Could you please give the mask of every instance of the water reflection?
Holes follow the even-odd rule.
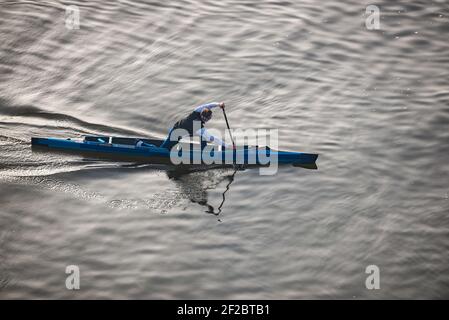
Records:
[[[208,170],[192,173],[193,172],[177,171],[167,171],[167,176],[173,181],[174,181],[182,194],[193,203],[206,207],[205,213],[212,214],[218,217],[221,213],[226,199],[226,194],[230,189],[230,187],[234,180],[237,171],[243,170],[237,167],[232,169]],[[208,190],[216,190],[224,181],[228,181],[222,193],[222,199],[220,203],[217,207],[213,206],[209,201],[208,196]],[[217,221],[221,221],[219,217]]]

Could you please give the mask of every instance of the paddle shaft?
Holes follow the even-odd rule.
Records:
[[[224,116],[227,126],[231,139],[234,149],[235,149],[235,143],[233,137],[231,133],[231,131],[227,117],[226,113],[224,109],[224,108],[222,109]]]

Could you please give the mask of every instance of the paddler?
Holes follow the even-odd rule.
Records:
[[[173,131],[177,129],[183,129],[187,131],[189,136],[193,137],[195,135],[201,137],[201,145],[203,149],[207,142],[211,142],[217,145],[227,148],[234,148],[226,144],[220,139],[208,133],[207,129],[203,126],[212,118],[212,109],[219,107],[224,110],[225,106],[224,102],[214,102],[210,103],[201,105],[196,108],[188,115],[184,118],[176,122],[173,127],[169,132],[167,137],[160,147],[170,149],[180,140],[171,140],[170,137]]]

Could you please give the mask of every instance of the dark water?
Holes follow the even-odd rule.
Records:
[[[376,2],[381,10],[380,31],[365,28],[366,1],[98,1],[14,1],[0,0],[0,298],[268,298],[272,299],[329,298],[367,299],[390,298],[449,298],[449,194],[447,157],[449,150],[449,7],[447,1]],[[87,134],[162,137],[178,115],[208,101],[226,101],[230,124],[236,128],[279,128],[280,148],[320,153],[317,171],[282,166],[275,176],[260,176],[258,170],[219,169],[177,176],[163,167],[101,162],[76,156],[34,153],[30,149],[30,136],[77,137]],[[66,265],[78,265],[81,272],[81,289],[75,292],[65,289]],[[80,10],[80,29],[70,30],[65,27],[65,5],[76,4]],[[365,268],[372,263],[380,268],[380,290],[365,289]],[[222,117],[218,112],[208,127],[226,128]]]

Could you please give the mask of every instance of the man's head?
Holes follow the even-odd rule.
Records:
[[[200,113],[201,119],[204,122],[206,122],[210,120],[212,116],[212,111],[210,109],[206,108]]]

